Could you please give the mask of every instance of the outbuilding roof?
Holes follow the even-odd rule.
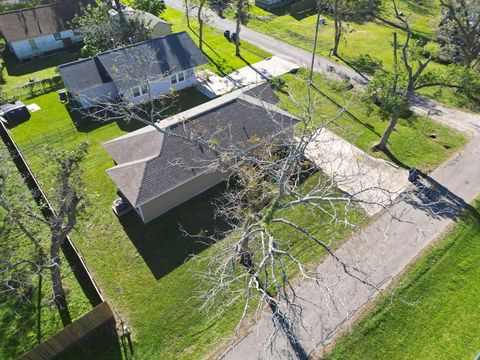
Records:
[[[62,2],[25,9],[15,10],[0,13],[0,31],[8,44],[19,40],[28,39],[64,31],[72,28],[70,23],[77,14],[81,14],[81,5],[85,6],[90,3],[90,0],[76,0]]]
[[[103,144],[104,147],[118,165],[106,171],[120,190],[133,206],[139,206],[182,184],[208,171],[208,166],[216,159],[217,153],[207,144],[215,144],[215,149],[233,148],[237,151],[244,151],[270,138],[284,133],[286,129],[292,127],[298,122],[293,116],[271,104],[267,104],[246,94],[241,89],[221,97],[157,123],[161,131],[151,125]]]

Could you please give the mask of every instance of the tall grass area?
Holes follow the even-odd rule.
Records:
[[[390,296],[385,296],[375,308],[349,333],[339,340],[328,359],[390,359],[394,360],[407,359],[474,359],[480,350],[480,303],[478,297],[480,293],[480,231],[480,200],[476,200],[460,217],[455,228],[411,269]]]
[[[391,0],[383,0],[378,16],[370,19],[359,19],[345,23],[344,36],[339,49],[340,58],[330,57],[341,65],[349,66],[370,77],[377,70],[393,71],[393,33],[397,31],[400,42],[405,40],[405,32],[398,25],[399,21],[395,19]],[[274,37],[280,40],[308,51],[312,51],[315,36],[316,10],[296,16],[290,15],[290,5],[278,8],[268,11],[256,7],[252,7],[252,17],[247,26],[252,29]],[[417,35],[429,41],[426,48],[434,48],[438,46],[434,41],[436,25],[441,15],[441,11],[438,0],[413,1],[409,0],[398,0],[399,11],[410,15],[409,19],[411,27]],[[449,105],[480,111],[480,104],[460,93],[451,89],[441,90],[437,87],[422,90],[421,93]],[[317,48],[317,53],[327,58],[333,45],[334,33],[334,20],[327,14],[321,14],[326,21],[326,25],[320,27]],[[432,68],[443,69],[444,65],[433,62]],[[226,13],[228,18],[233,18],[234,14],[230,11]]]
[[[22,297],[15,296],[11,293],[0,293],[0,359],[16,359],[21,355],[35,346],[39,342],[44,341],[62,329],[63,327],[58,311],[53,302],[49,270],[45,269],[43,273],[43,280],[39,282],[40,278],[35,275],[30,278]],[[8,221],[4,210],[0,208],[0,255],[4,261],[8,258],[13,262],[23,259],[34,260],[36,255],[32,252],[33,247],[28,239],[21,233],[19,229]],[[29,205],[32,210],[36,207],[31,195],[10,159],[4,144],[0,141],[0,158],[2,162],[2,169],[6,169],[8,174],[4,194],[11,199],[15,198]],[[64,258],[62,270],[69,308],[73,320],[77,319],[91,310],[91,306],[68,266],[68,262]],[[28,227],[35,233],[42,239],[44,245],[47,249],[49,242],[49,233],[47,229],[37,224]]]
[[[344,138],[358,147],[374,156],[384,158],[408,167],[416,166],[428,172],[439,165],[466,144],[467,138],[464,134],[424,117],[413,115],[409,118],[400,120],[389,141],[389,147],[391,154],[387,155],[382,152],[374,151],[373,147],[379,140],[389,122],[381,118],[377,107],[362,99],[362,92],[358,90],[349,90],[344,83],[327,79],[320,74],[314,74],[314,85],[319,91],[312,88],[311,92],[315,119],[317,123],[326,123],[334,119],[328,126],[329,130]],[[307,85],[305,79],[308,75],[306,70],[301,70],[297,75],[287,74],[282,76],[286,83],[285,92],[277,92],[281,100],[280,106],[294,114],[301,116],[305,109],[301,109],[297,103],[307,104]],[[341,107],[347,108],[348,113],[342,113]],[[430,137],[435,134],[435,138]]]

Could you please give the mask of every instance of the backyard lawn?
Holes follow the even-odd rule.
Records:
[[[40,341],[44,341],[63,328],[57,309],[52,302],[52,292],[49,272],[45,269],[43,281],[39,283],[39,278],[35,275],[31,282],[31,286],[22,299],[7,297],[3,292],[0,296],[0,359],[16,359],[21,355],[35,346]],[[0,255],[3,261],[10,257],[12,262],[21,259],[35,260],[30,242],[21,233],[16,227],[5,221],[5,211],[0,209]],[[6,190],[3,195],[21,197],[26,203],[31,204],[33,209],[35,204],[28,189],[24,184],[3,143],[0,141],[0,157],[2,170],[7,170]],[[64,259],[63,276],[71,314],[74,321],[92,309],[90,304]],[[48,246],[48,230],[41,226],[36,229],[46,241],[43,245]],[[38,308],[38,301],[42,304]]]
[[[33,79],[37,81],[60,75],[56,70],[56,66],[69,62],[77,60],[80,56],[79,50],[69,50],[41,58],[28,61],[24,63],[20,63],[10,54],[4,54],[2,58],[0,55],[0,90],[7,90],[11,88],[26,85],[29,83],[29,79]]]
[[[390,0],[384,0],[379,16],[368,21],[346,24],[345,36],[341,43],[339,52],[341,59],[332,57],[331,60],[350,66],[367,75],[371,75],[377,69],[392,70],[393,60],[392,50],[393,32],[398,32],[400,42],[406,37],[404,31],[393,26],[396,22]],[[300,16],[291,16],[289,5],[268,12],[257,7],[252,7],[252,17],[247,26],[252,29],[266,34],[308,51],[312,51],[315,34],[316,12],[305,13]],[[418,35],[430,40],[433,38],[437,19],[441,12],[437,0],[416,1],[398,0],[399,10],[406,14],[411,14],[410,19],[411,27]],[[437,100],[453,106],[466,107],[480,112],[480,104],[452,90],[440,90],[437,88],[425,89],[422,93]],[[326,25],[320,27],[317,49],[318,53],[323,56],[328,56],[333,45],[334,23],[331,17],[327,15],[322,15],[326,20]],[[233,12],[227,12],[226,17],[233,18]],[[444,66],[434,62],[433,67],[442,67]],[[426,46],[435,46],[433,42]]]
[[[85,179],[91,204],[87,218],[81,222],[73,237],[107,298],[121,319],[133,329],[134,359],[174,359],[179,358],[196,359],[209,352],[229,335],[235,326],[242,303],[223,310],[219,318],[199,311],[200,300],[195,295],[200,285],[195,274],[202,270],[202,265],[196,261],[186,261],[190,254],[213,250],[185,236],[179,231],[179,223],[191,233],[212,232],[220,224],[213,221],[213,199],[224,189],[221,184],[144,226],[132,213],[118,220],[110,210],[111,203],[117,197],[116,188],[104,171],[114,164],[100,144],[140,127],[135,123],[127,124],[123,122],[95,123],[84,122],[76,128],[64,105],[58,102],[57,93],[53,92],[30,100],[42,108],[29,120],[12,129],[12,133],[48,193],[52,184],[48,166],[43,165],[41,147],[45,145],[71,149],[85,139],[90,143],[89,153],[85,161]],[[393,152],[402,161],[428,168],[441,162],[453,151],[463,144],[465,139],[455,132],[432,123],[425,125],[427,129],[438,133],[437,141],[451,145],[450,150],[442,150],[443,144],[436,147],[426,139],[425,146],[417,139],[423,127],[404,123],[397,136],[406,132],[416,139],[414,153],[410,153],[409,146],[393,146]],[[361,120],[343,117],[337,121],[346,135],[353,131],[358,146],[368,149],[369,144],[376,139],[375,131],[380,131],[383,123],[374,116],[367,117],[360,101],[352,109]],[[308,262],[318,262],[323,255],[322,249],[311,247],[309,242],[282,229],[278,229],[281,238],[294,248],[299,257]],[[314,231],[335,239],[334,246],[349,234],[350,229],[335,229],[323,227],[310,220],[312,215],[296,210],[285,215],[304,222]],[[175,113],[208,100],[195,90],[188,90],[179,97]],[[286,75],[287,88],[295,97],[304,91],[300,80],[293,75]],[[323,83],[321,78],[316,78],[316,84],[340,102],[347,99],[341,96],[342,90]],[[294,113],[298,111],[284,94],[279,93],[283,105]],[[338,110],[324,101],[321,108],[326,117]],[[360,211],[350,220],[360,225],[364,219]],[[433,158],[428,153],[437,151]]]
[[[349,91],[343,83],[325,79],[321,74],[315,74],[314,84],[320,92],[313,90],[312,97],[315,109],[314,116],[319,123],[325,123],[339,115],[339,105],[344,106],[348,109],[349,114],[345,113],[328,126],[330,130],[354,144],[361,149],[375,156],[388,159],[405,167],[417,167],[425,171],[431,170],[439,165],[455,152],[466,144],[467,139],[464,134],[428,119],[414,115],[408,119],[401,119],[389,141],[389,148],[391,153],[388,157],[383,152],[374,151],[373,147],[379,140],[389,121],[382,120],[375,106],[369,111],[359,92],[355,91]],[[301,116],[303,111],[294,102],[307,103],[306,70],[300,70],[297,75],[287,74],[282,77],[286,82],[289,95],[279,92],[282,107],[294,114]]]
[[[480,293],[480,237],[480,200],[477,200],[459,219],[456,227],[420,261],[410,270],[391,295],[384,297],[374,309],[337,343],[328,359],[419,359],[474,359],[480,350],[480,303],[478,297]]]
[[[117,197],[115,185],[104,172],[114,163],[101,146],[102,142],[112,139],[133,129],[135,125],[114,122],[80,127],[76,131],[66,109],[57,99],[56,92],[31,99],[43,109],[33,114],[30,120],[14,128],[12,133],[48,193],[51,180],[48,167],[42,166],[40,144],[49,144],[55,147],[72,148],[82,140],[90,141],[90,150],[85,162],[85,179],[88,193],[91,197],[91,206],[87,217],[80,225],[73,239],[84,255],[89,266],[105,295],[121,319],[125,320],[132,329],[136,359],[198,359],[230,335],[239,316],[242,303],[222,310],[220,318],[199,311],[200,300],[195,295],[199,287],[198,277],[194,274],[202,270],[202,265],[196,261],[186,261],[190,254],[211,250],[204,245],[184,236],[179,229],[179,223],[190,233],[211,232],[220,224],[213,221],[213,209],[212,200],[223,190],[223,185],[219,185],[146,225],[141,224],[140,220],[131,213],[118,220],[110,210],[111,203]],[[284,229],[278,229],[282,239],[293,247],[298,256],[308,262],[317,261],[323,253],[319,247],[312,247],[300,237],[292,235]],[[343,227],[336,229],[326,228],[311,222],[311,231],[327,233],[337,242],[348,236],[349,229]],[[287,215],[306,222],[310,218],[302,211]],[[351,222],[361,223],[364,215],[360,212],[352,214]]]

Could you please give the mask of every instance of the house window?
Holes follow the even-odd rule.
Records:
[[[194,69],[190,69],[186,71],[186,76],[187,78],[191,78],[195,76],[195,71]]]
[[[177,82],[177,75],[175,74],[170,77],[171,83],[172,84],[176,84]]]
[[[144,84],[144,85],[134,87],[132,90],[133,94],[134,97],[138,97],[142,95],[144,95],[148,93],[148,85]]]
[[[184,74],[185,73],[181,72],[178,74],[178,80],[179,82],[183,82],[185,79]]]
[[[36,50],[38,48],[36,43],[34,39],[29,39],[28,41],[30,46],[32,50]]]
[[[58,41],[62,39],[60,33],[55,33],[53,34],[56,41]]]

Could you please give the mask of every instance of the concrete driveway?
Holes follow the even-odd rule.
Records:
[[[313,141],[307,145],[306,154],[313,161],[328,175],[333,179],[339,188],[359,200],[361,205],[370,217],[382,210],[392,205],[399,195],[405,191],[409,185],[407,171],[385,160],[374,158],[328,130],[321,128],[317,133]]]
[[[235,89],[245,87],[249,85],[262,83],[274,77],[280,76],[293,70],[299,67],[294,63],[276,56],[242,68],[226,76],[222,77],[208,70],[201,71],[199,76],[200,80],[200,84],[195,88],[212,99],[227,93]]]

